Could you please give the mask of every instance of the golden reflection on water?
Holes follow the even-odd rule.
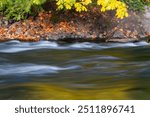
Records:
[[[57,99],[76,99],[78,100],[87,99],[85,100],[90,99],[133,99],[130,96],[129,92],[125,91],[126,90],[132,88],[134,84],[125,84],[119,85],[115,87],[104,88],[100,89],[101,88],[87,89],[77,89],[65,88],[65,87],[52,84],[40,83],[28,83],[24,84],[20,84],[16,86],[20,89],[24,89],[24,91],[18,92],[19,94],[17,97],[20,99]]]
[[[57,51],[49,50],[45,50],[28,53],[27,52],[23,53],[11,54],[12,55],[1,54],[1,57],[7,60],[11,59],[9,64],[22,64],[22,65],[26,64],[31,63],[39,65],[44,64],[51,66],[51,65],[63,67],[64,66],[77,65],[81,66],[81,69],[72,70],[64,71],[59,71],[58,74],[42,75],[41,76],[38,72],[35,76],[30,74],[27,79],[26,74],[22,74],[21,73],[19,77],[18,74],[12,75],[0,76],[1,83],[0,84],[0,99],[61,99],[59,100],[66,99],[80,99],[78,100],[87,99],[146,99],[150,99],[150,78],[149,69],[150,61],[149,63],[150,58],[150,54],[149,47],[145,48],[118,48],[102,50],[77,51],[69,50]],[[7,66],[8,62],[6,61],[4,61],[3,69],[5,69],[5,63]],[[94,87],[88,87],[88,84],[94,84]],[[116,59],[106,59],[110,57],[116,57]],[[80,87],[79,84],[82,84],[86,87]],[[77,86],[73,86],[73,84],[77,84]]]

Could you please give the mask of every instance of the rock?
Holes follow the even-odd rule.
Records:
[[[145,13],[143,14],[144,18],[149,19],[150,19],[150,7],[146,6],[145,9]]]
[[[0,36],[6,35],[4,36],[7,38],[20,38],[20,36],[22,40],[35,40],[41,38],[41,39],[52,40],[57,40],[55,41],[63,40],[69,42],[82,41],[107,42],[105,41],[122,42],[134,41],[141,38],[145,38],[146,36],[150,35],[150,8],[147,7],[146,10],[144,14],[140,12],[138,13],[131,11],[129,13],[129,17],[127,18],[122,19],[118,19],[112,15],[109,14],[109,12],[104,14],[100,13],[99,9],[98,7],[97,12],[91,13],[87,12],[85,13],[81,13],[83,17],[84,18],[80,17],[77,13],[75,16],[71,16],[72,14],[70,13],[66,16],[62,14],[58,14],[60,15],[59,19],[60,21],[56,23],[52,23],[50,18],[45,20],[49,20],[49,22],[41,20],[37,17],[35,21],[34,19],[30,20],[28,19],[23,21],[15,22],[11,24],[7,21],[3,20],[0,19],[0,26],[3,25],[3,28],[7,30],[8,31],[3,31],[4,34],[0,34]],[[5,26],[8,25],[10,26]]]
[[[122,31],[117,30],[116,32],[115,30],[115,33],[113,35],[114,38],[125,38],[125,36]]]
[[[22,33],[22,29],[21,28],[17,28],[16,32],[15,33],[17,34],[21,34]]]
[[[144,34],[145,32],[147,36],[150,36],[150,7],[145,7],[145,13],[142,15],[141,20],[144,31]]]
[[[9,23],[9,21],[7,20],[5,20],[4,23],[7,27]]]

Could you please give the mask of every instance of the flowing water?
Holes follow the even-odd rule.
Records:
[[[149,44],[145,42],[129,43],[90,43],[86,42],[82,43],[75,43],[69,44],[63,43],[49,42],[51,41],[29,42],[10,41],[8,42],[0,43],[0,99],[150,99],[150,48]]]

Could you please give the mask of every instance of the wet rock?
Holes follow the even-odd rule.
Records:
[[[123,43],[130,42],[134,42],[138,41],[138,39],[130,38],[123,38],[121,39],[110,39],[106,41],[109,42],[119,42]]]
[[[150,39],[148,39],[148,43],[150,43]]]

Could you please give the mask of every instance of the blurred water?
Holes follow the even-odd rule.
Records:
[[[0,99],[150,99],[150,66],[150,48],[149,44],[145,42],[129,43],[88,43],[90,42],[68,44],[64,43],[59,43],[47,41],[34,42],[30,42],[8,41],[10,42],[0,43]]]

